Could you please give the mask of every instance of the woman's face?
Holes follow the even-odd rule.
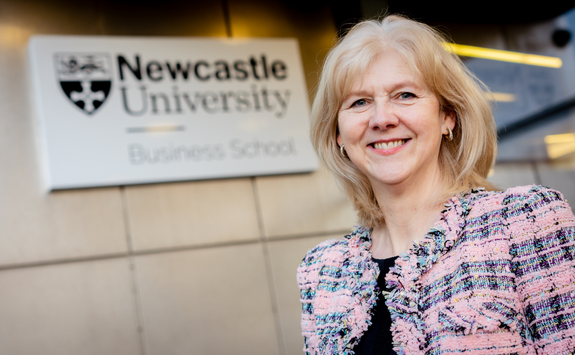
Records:
[[[355,82],[349,94],[345,97],[338,116],[339,133],[337,140],[339,145],[345,144],[345,149],[350,159],[370,180],[373,185],[381,184],[389,186],[394,185],[417,184],[425,179],[434,178],[440,175],[438,158],[442,135],[448,132],[448,127],[453,130],[455,123],[454,115],[442,112],[437,98],[411,69],[397,52],[390,51],[379,56],[376,62],[365,73],[363,79]]]

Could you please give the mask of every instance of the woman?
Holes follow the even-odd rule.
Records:
[[[575,217],[560,193],[541,186],[525,186],[498,191],[485,179],[496,155],[496,133],[490,106],[481,87],[456,56],[443,47],[444,38],[426,25],[396,16],[389,16],[381,22],[371,21],[358,24],[330,52],[325,63],[312,111],[312,142],[322,161],[333,173],[356,207],[361,225],[342,239],[326,241],[308,252],[298,269],[298,279],[303,306],[302,325],[306,354],[437,354],[465,352],[472,354],[575,354]]]

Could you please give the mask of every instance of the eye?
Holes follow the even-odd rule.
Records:
[[[368,102],[364,99],[360,99],[352,103],[351,107],[361,107],[366,105],[367,103]]]
[[[405,100],[417,97],[415,95],[415,94],[408,92],[403,92],[399,94],[399,98]]]

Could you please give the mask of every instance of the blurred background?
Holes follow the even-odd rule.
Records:
[[[322,59],[343,31],[358,20],[397,12],[438,27],[460,45],[482,47],[485,51],[461,58],[492,90],[500,141],[499,158],[489,179],[504,189],[515,185],[540,184],[561,190],[569,200],[575,202],[575,55],[572,36],[575,29],[575,2],[550,2],[533,5],[488,0],[483,2],[370,0],[352,1],[307,0],[303,1],[223,0],[206,1],[2,0],[0,4],[0,315],[0,354],[59,354],[132,354],[137,355],[200,354],[301,354],[303,345],[299,330],[300,306],[295,271],[305,252],[319,242],[347,234],[356,221],[354,210],[325,170],[303,174],[44,192],[27,57],[27,38],[36,34],[233,37],[289,37],[298,39],[311,103]],[[489,48],[544,56],[562,64],[536,65],[490,59]]]

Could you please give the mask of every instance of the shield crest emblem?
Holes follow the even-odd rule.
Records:
[[[105,54],[63,53],[55,54],[56,71],[60,85],[68,99],[85,113],[91,115],[99,109],[106,100],[110,92],[111,86],[111,64],[109,56]]]

